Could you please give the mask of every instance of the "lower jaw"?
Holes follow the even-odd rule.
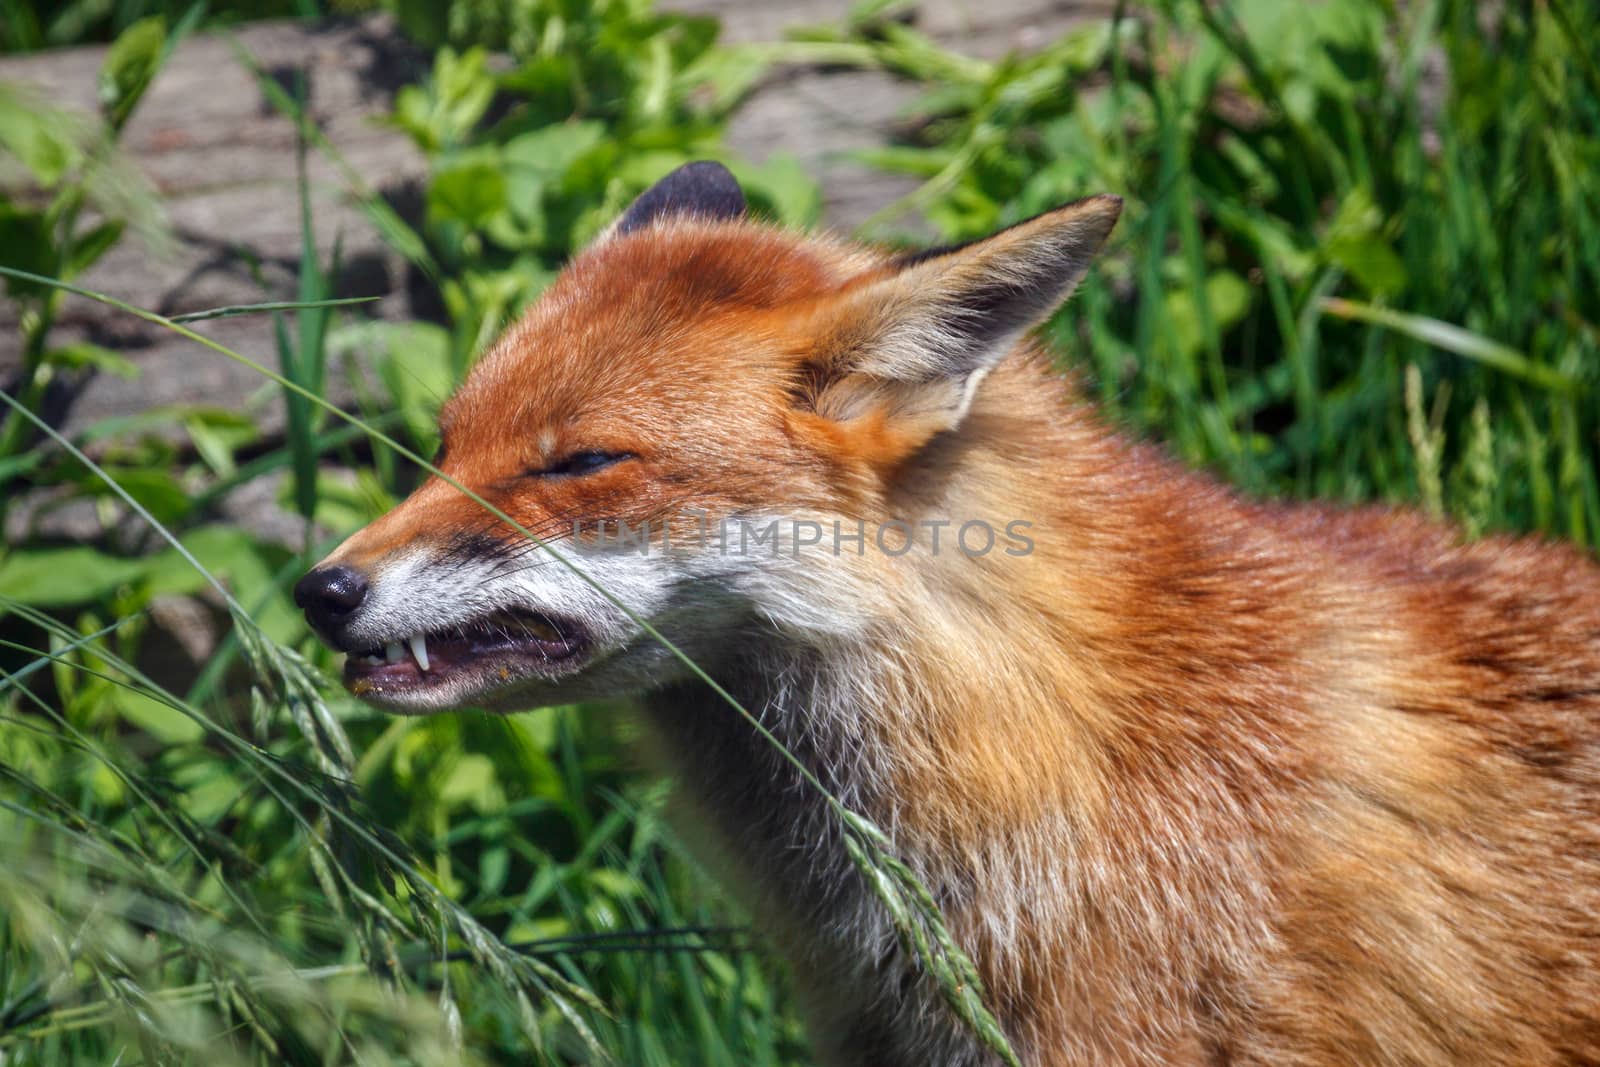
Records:
[[[469,706],[494,693],[521,685],[555,681],[577,671],[585,657],[575,651],[558,659],[533,654],[490,656],[448,663],[433,663],[429,671],[422,671],[413,661],[372,666],[351,661],[346,662],[343,681],[347,689],[362,700],[393,710],[446,710],[453,707]]]

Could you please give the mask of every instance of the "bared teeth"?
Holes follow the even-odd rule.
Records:
[[[416,633],[351,656],[357,661],[372,666],[392,665],[403,662],[409,656],[423,674],[430,672],[432,665],[425,634]],[[507,614],[487,617],[482,625],[491,635],[498,629],[502,632],[516,628],[536,640],[547,643],[565,645],[568,639],[561,630],[545,619],[524,614]],[[463,632],[463,636],[470,639],[475,631],[470,628]]]

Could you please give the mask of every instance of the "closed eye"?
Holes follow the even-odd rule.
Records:
[[[636,458],[633,453],[595,450],[582,450],[568,454],[559,460],[540,468],[531,469],[526,473],[534,477],[570,477],[588,475],[627,460]]]

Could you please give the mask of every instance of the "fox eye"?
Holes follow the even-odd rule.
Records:
[[[593,473],[629,459],[635,458],[634,454],[625,452],[608,452],[597,450],[582,450],[568,454],[559,460],[544,467],[528,471],[531,476],[548,477],[582,476]]]

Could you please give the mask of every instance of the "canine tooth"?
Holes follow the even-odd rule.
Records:
[[[425,672],[429,670],[429,661],[425,641],[425,636],[421,634],[414,634],[409,639],[410,648],[420,669]]]
[[[403,650],[402,645],[398,642],[388,642],[385,648],[386,661],[389,663],[395,663],[399,661],[403,654]]]

